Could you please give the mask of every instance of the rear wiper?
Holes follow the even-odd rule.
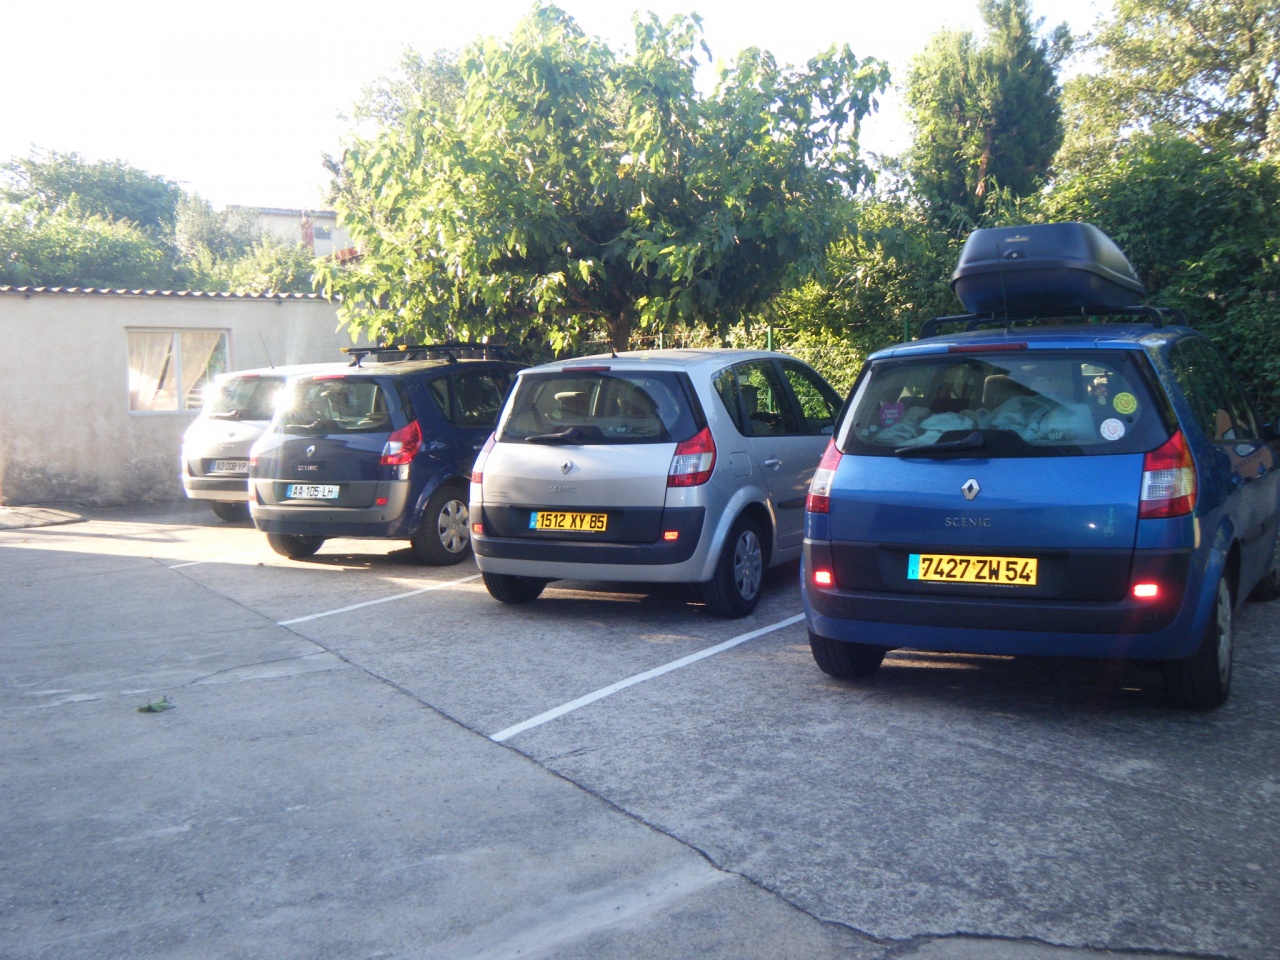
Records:
[[[982,449],[986,444],[985,437],[981,431],[975,430],[958,439],[938,442],[932,444],[916,446],[899,446],[894,451],[895,455],[901,457],[924,456],[945,456],[950,454]]]
[[[546,444],[568,444],[580,442],[586,436],[579,427],[573,426],[559,432],[535,435],[525,437],[526,442]]]

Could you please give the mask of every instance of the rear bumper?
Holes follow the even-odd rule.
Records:
[[[660,525],[663,532],[675,532],[675,539],[659,538],[644,542],[592,542],[587,534],[580,534],[571,539],[536,536],[503,537],[473,532],[471,543],[477,564],[482,571],[554,579],[607,580],[632,580],[640,582],[700,581],[705,561],[705,550],[700,550],[705,514],[702,508],[666,510]],[[473,517],[480,515],[477,505],[472,504]]]
[[[378,483],[377,495],[386,499],[386,504],[369,506],[339,506],[320,501],[293,500],[276,503],[263,503],[258,500],[250,500],[250,513],[256,527],[267,533],[318,536],[329,538],[398,539],[413,536],[416,519],[408,508],[410,487],[407,482]],[[260,497],[264,486],[275,488],[274,481],[255,481]]]
[[[202,499],[226,502],[244,502],[248,500],[248,480],[244,477],[199,477],[183,476],[183,484],[187,497],[194,499]]]
[[[1116,600],[1066,600],[1015,594],[1011,587],[1005,596],[965,596],[952,589],[946,593],[873,591],[816,586],[808,572],[823,563],[825,544],[806,542],[801,570],[802,588],[809,629],[819,636],[850,642],[944,652],[1162,660],[1187,656],[1197,643],[1202,605],[1188,550],[1150,551],[1135,553],[1134,566],[1161,584],[1161,597],[1154,601],[1135,600],[1127,591]]]

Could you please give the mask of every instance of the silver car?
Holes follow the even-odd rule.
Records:
[[[697,584],[708,607],[722,617],[742,617],[757,605],[765,568],[798,558],[803,544],[806,490],[831,434],[841,401],[835,390],[809,366],[784,354],[752,350],[689,349],[634,352],[562,361],[522,371],[493,434],[474,465],[470,496],[473,551],[489,593],[506,604],[536,600],[547,582],[558,579]]]
[[[182,484],[188,498],[208,501],[213,512],[224,521],[249,520],[248,499],[249,451],[253,444],[265,431],[275,411],[275,398],[289,376],[329,369],[344,369],[346,362],[294,365],[237,371],[220,375],[206,389],[201,412],[184,433],[180,457]]]

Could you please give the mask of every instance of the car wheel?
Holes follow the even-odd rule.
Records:
[[[410,541],[416,557],[423,563],[434,565],[452,565],[462,562],[471,554],[468,496],[458,485],[445,484],[435,491],[429,499],[424,510],[421,525]]]
[[[544,589],[547,581],[543,579],[503,574],[483,573],[483,581],[490,595],[505,604],[519,604],[532,602],[540,596]]]
[[[312,556],[316,553],[324,542],[325,538],[319,536],[305,535],[268,534],[267,539],[272,549],[279,554],[294,559],[298,559]]]
[[[817,635],[809,631],[809,641],[813,656],[819,668],[828,675],[847,680],[865,679],[877,672],[887,651],[884,647],[835,640]]]
[[[1218,583],[1214,609],[1198,647],[1189,657],[1164,664],[1166,692],[1170,701],[1176,706],[1197,710],[1206,710],[1218,707],[1227,699],[1231,682],[1233,645],[1233,605],[1230,584],[1224,576]]]
[[[722,550],[712,578],[703,588],[704,601],[715,615],[727,618],[739,618],[751,614],[758,604],[763,580],[764,566],[763,548],[758,525],[750,517],[742,516],[736,521]]]
[[[214,514],[220,519],[227,522],[239,522],[249,519],[249,510],[247,502],[231,502],[209,501],[210,506]]]
[[[1270,601],[1280,598],[1280,530],[1277,530],[1277,541],[1273,546],[1273,552],[1269,568],[1262,578],[1255,586],[1247,598],[1251,601]]]

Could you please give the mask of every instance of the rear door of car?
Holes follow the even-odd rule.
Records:
[[[776,520],[778,547],[783,550],[798,547],[803,540],[805,498],[817,464],[830,437],[839,405],[837,395],[810,368],[798,363],[762,358],[737,364],[732,369],[740,405],[734,420],[746,438],[756,466],[767,485]],[[716,384],[723,397],[728,382],[721,377]]]
[[[277,417],[259,449],[259,465],[255,476],[273,481],[268,492],[259,484],[259,494],[267,503],[359,508],[373,506],[379,497],[386,497],[388,484],[399,481],[398,468],[382,465],[383,452],[395,431],[408,425],[410,409],[394,377],[380,377],[363,374],[329,374],[291,381],[290,406]]]
[[[222,378],[217,381],[200,415],[188,430],[184,438],[185,451],[190,458],[188,468],[192,476],[232,477],[245,478],[248,474],[249,449],[265,430],[274,413],[275,396],[285,382],[284,376],[249,374]]]
[[[1115,600],[1126,590],[1138,526],[1138,501],[1145,453],[1169,436],[1162,405],[1149,389],[1139,351],[1036,351],[1026,345],[1016,353],[979,352],[874,362],[860,381],[841,426],[838,445],[843,455],[834,479],[829,524],[840,584],[855,589],[964,594],[997,593],[1013,588],[1035,595],[1068,599]]]
[[[1242,549],[1242,577],[1250,583],[1259,576],[1270,558],[1270,550],[1276,534],[1280,494],[1280,476],[1273,447],[1262,437],[1253,411],[1231,369],[1219,353],[1203,338],[1191,337],[1178,342],[1171,354],[1172,369],[1221,470],[1230,475],[1228,510],[1237,527]]]
[[[424,453],[443,465],[448,463],[450,471],[462,475],[468,474],[477,454],[494,428],[510,385],[511,377],[507,368],[491,365],[473,365],[460,362],[427,382],[426,387],[444,422],[430,429],[424,419]]]
[[[585,539],[606,542],[650,542],[659,536],[667,493],[667,474],[678,442],[697,432],[689,407],[689,390],[676,373],[587,365],[521,375],[483,470],[482,493],[486,525],[498,536]]]

